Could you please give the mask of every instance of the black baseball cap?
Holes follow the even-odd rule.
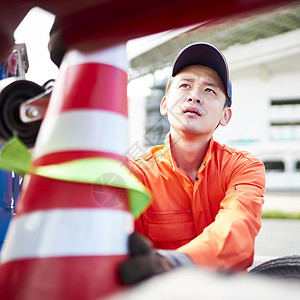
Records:
[[[230,107],[232,103],[232,86],[231,82],[229,78],[229,72],[228,65],[226,59],[222,53],[214,46],[210,44],[206,43],[194,43],[184,48],[177,56],[174,61],[173,65],[172,76],[175,76],[184,68],[191,65],[203,65],[208,67],[216,71],[220,77],[223,82],[227,95],[230,100]]]

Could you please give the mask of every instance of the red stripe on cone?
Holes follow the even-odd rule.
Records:
[[[125,156],[119,155],[114,153],[98,151],[86,151],[82,150],[84,151],[70,151],[58,152],[45,155],[34,160],[33,165],[36,166],[42,166],[62,163],[74,160],[85,158],[107,158],[112,159],[116,161],[118,161],[125,166],[128,166],[128,158]]]
[[[1,265],[0,270],[0,299],[11,300],[39,300],[43,299],[52,300],[65,300],[70,299],[74,300],[91,299],[102,299],[107,295],[115,291],[123,288],[119,278],[118,269],[119,264],[127,258],[123,255],[117,256],[62,257],[46,258],[40,258],[14,261]]]
[[[73,109],[99,109],[114,112],[128,117],[127,98],[127,91],[126,87],[128,82],[128,78],[127,73],[123,70],[110,65],[91,63],[87,63],[68,67],[63,77],[67,79],[59,82],[53,93],[53,94],[47,115],[56,115],[61,112]],[[56,98],[57,96],[64,97],[64,101],[57,103]],[[118,81],[118,85],[114,84]]]
[[[50,210],[54,208],[96,208],[101,209],[108,208],[126,211],[129,211],[128,196],[128,190],[126,189],[109,186],[106,185],[78,183],[47,178],[31,174],[26,176],[23,183],[26,187],[26,193],[21,193],[17,208],[17,216],[39,210]],[[116,180],[116,174],[112,173],[110,174],[106,174],[111,181]],[[97,180],[99,184],[104,179],[100,177]]]

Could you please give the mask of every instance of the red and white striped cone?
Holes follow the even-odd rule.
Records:
[[[128,191],[122,188],[106,185],[66,181],[48,178],[34,174],[27,174],[24,179],[23,188],[17,209],[17,215],[13,218],[7,237],[7,243],[3,249],[0,273],[2,293],[1,299],[35,300],[40,299],[97,299],[121,289],[118,273],[118,266],[128,255],[127,242],[128,236],[133,230],[133,220],[128,203]],[[67,53],[62,65],[60,74],[38,137],[34,153],[33,166],[45,166],[93,157],[108,158],[124,162],[123,154],[127,151],[128,124],[127,107],[127,74],[125,70],[127,64],[125,44],[86,55],[74,50]],[[115,173],[112,169],[110,174],[101,174],[110,178],[95,178],[95,181],[105,182],[114,180]]]

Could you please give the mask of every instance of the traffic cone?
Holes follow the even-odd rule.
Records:
[[[39,133],[33,155],[32,170],[56,166],[55,173],[51,178],[42,176],[36,171],[25,176],[16,214],[10,225],[1,259],[0,278],[2,292],[1,299],[35,300],[86,299],[100,299],[123,288],[118,276],[118,266],[128,256],[127,241],[129,235],[133,230],[133,218],[129,210],[129,190],[119,182],[126,181],[113,167],[119,164],[126,168],[126,159],[123,154],[128,150],[127,77],[126,67],[127,63],[125,44],[99,51],[95,53],[85,54],[72,50],[67,53],[62,63],[60,75],[58,79],[44,120]],[[78,182],[83,175],[78,172],[61,172],[62,166],[79,162],[85,163],[90,158],[95,158],[105,162],[108,171],[89,169],[94,174],[98,174],[92,182]],[[68,173],[71,178],[75,177],[79,180],[68,179]]]

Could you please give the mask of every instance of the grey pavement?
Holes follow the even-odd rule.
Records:
[[[300,255],[300,220],[274,219],[263,219],[262,224],[261,230],[256,239],[255,246],[255,255],[253,267],[259,264],[272,259],[285,256],[296,255]]]
[[[284,256],[296,255],[300,255],[300,220],[274,219],[262,219],[262,227],[256,239],[255,248],[255,253],[254,262],[252,268],[259,264],[272,259]],[[284,192],[274,192],[272,193],[266,193],[265,198],[265,203],[263,206],[263,211],[273,210],[277,210],[285,212],[300,212],[300,192],[282,193]]]

